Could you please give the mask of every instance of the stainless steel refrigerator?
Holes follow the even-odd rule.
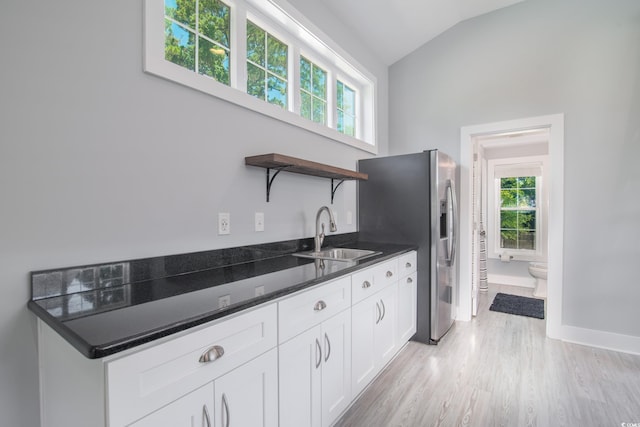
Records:
[[[358,226],[361,240],[391,243],[413,244],[418,246],[417,257],[418,278],[417,293],[417,331],[413,339],[424,343],[435,344],[443,337],[453,324],[455,316],[455,298],[457,294],[456,252],[458,224],[456,194],[456,164],[449,156],[437,150],[430,150],[419,153],[359,160],[357,170],[368,174],[368,181],[358,181]]]

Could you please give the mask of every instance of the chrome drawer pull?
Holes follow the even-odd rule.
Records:
[[[369,288],[371,287],[371,283],[368,281],[364,281],[362,284],[362,288],[365,289]]]
[[[224,355],[224,348],[220,346],[216,345],[206,351],[200,356],[199,361],[201,363],[208,363],[214,361],[218,359]]]
[[[327,307],[326,303],[324,301],[320,300],[314,306],[314,311],[321,311]]]
[[[390,271],[387,271],[386,276],[388,278],[392,277],[393,275],[394,274]]]
[[[413,282],[412,278],[407,278],[406,282],[410,284],[411,283]]]
[[[412,266],[410,262],[407,262],[405,266],[407,268],[411,268]]]

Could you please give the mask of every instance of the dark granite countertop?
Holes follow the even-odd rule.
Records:
[[[374,250],[381,253],[358,261],[318,261],[296,257],[292,253],[312,249],[313,238],[193,253],[32,272],[32,298],[28,303],[28,308],[55,330],[87,358],[101,358],[216,319],[256,306],[297,291],[347,274],[414,249],[413,246],[375,243],[358,241],[358,233],[327,236],[326,246],[345,247]],[[229,296],[231,302],[225,307],[220,307],[222,297]]]

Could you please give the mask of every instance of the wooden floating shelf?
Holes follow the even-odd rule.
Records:
[[[268,154],[245,157],[245,164],[248,165],[266,168],[267,172],[267,203],[269,200],[271,186],[276,175],[282,171],[331,179],[331,204],[333,201],[336,189],[346,180],[368,180],[367,174],[297,158],[274,153]],[[276,171],[272,177],[270,173],[272,169]],[[334,180],[340,181],[334,186]]]

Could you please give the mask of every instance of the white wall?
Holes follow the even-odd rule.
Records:
[[[0,93],[0,323],[0,425],[32,427],[38,425],[38,386],[35,321],[25,306],[29,298],[28,271],[87,263],[203,250],[312,236],[316,209],[330,202],[330,180],[283,173],[275,179],[270,204],[265,202],[265,169],[244,166],[244,156],[277,152],[353,169],[357,160],[369,154],[142,72],[142,1],[127,0],[101,2],[65,0],[39,3],[7,0],[0,15],[0,45],[2,53]],[[316,2],[297,0],[290,3],[316,15],[309,18],[376,76],[380,85],[378,133],[381,154],[388,148],[387,98],[387,70]],[[349,209],[356,219],[355,182],[346,183],[338,189],[334,208],[338,213],[339,232],[354,232],[357,226],[344,224]],[[217,212],[231,212],[231,236],[218,236],[216,230]],[[266,232],[253,233],[253,212],[265,212]]]
[[[640,167],[640,10],[638,0],[529,0],[513,6],[461,23],[392,66],[389,73],[391,152],[402,153],[436,146],[460,159],[460,127],[559,113],[565,113],[564,268],[563,324],[579,328],[640,337],[640,293],[637,264],[640,257]]]

